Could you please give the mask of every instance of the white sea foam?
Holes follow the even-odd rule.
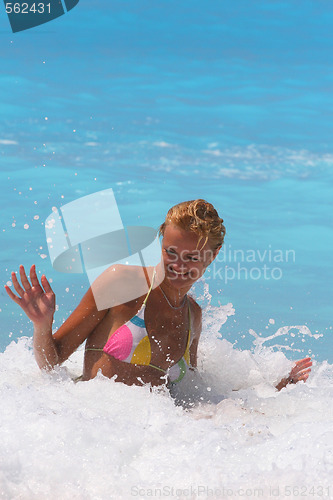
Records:
[[[206,155],[212,157],[215,164],[220,167],[217,171],[219,175],[236,178],[245,179],[260,179],[264,180],[281,178],[282,173],[284,177],[295,176],[299,178],[305,178],[311,175],[315,169],[326,169],[333,164],[333,154],[319,154],[304,150],[293,150],[286,148],[274,147],[270,147],[263,145],[251,145],[243,147],[236,147],[224,149],[218,149],[216,143],[213,148],[208,145],[209,149],[201,151]]]
[[[156,141],[158,142],[154,142],[153,145],[158,147],[165,148],[169,148],[174,147],[173,145],[164,141]]]
[[[13,140],[4,139],[0,139],[0,144],[5,145],[17,145],[18,143],[17,141]]]
[[[78,351],[61,367],[49,374],[40,372],[34,360],[30,339],[23,338],[11,343],[0,357],[1,395],[2,409],[0,415],[0,485],[1,499],[52,499],[161,498],[224,498],[239,498],[241,491],[247,490],[247,498],[270,498],[273,490],[283,499],[288,487],[329,488],[333,470],[333,366],[326,363],[315,364],[309,382],[290,386],[277,393],[273,384],[290,369],[291,363],[282,353],[260,346],[253,352],[236,350],[228,341],[217,339],[219,326],[234,311],[230,304],[221,308],[210,308],[204,316],[204,332],[199,351],[198,373],[188,376],[170,392],[166,390],[152,390],[148,387],[129,387],[100,376],[88,382],[74,383],[72,379],[81,373],[83,350]]]
[[[218,179],[226,177],[231,179],[268,181],[283,178],[290,178],[305,179],[315,177],[320,173],[328,174],[333,164],[333,155],[316,153],[305,150],[294,150],[286,148],[261,145],[238,146],[227,148],[218,147],[218,143],[208,144],[208,148],[200,151],[182,148],[178,148],[174,156],[169,153],[168,158],[160,157],[151,168],[156,171],[165,171],[169,172],[175,169],[183,175],[191,175],[195,173],[202,177],[208,176]],[[186,165],[192,165],[189,170]],[[200,167],[195,171],[196,166]]]

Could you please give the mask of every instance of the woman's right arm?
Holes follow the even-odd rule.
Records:
[[[16,296],[7,285],[5,288],[10,298],[19,305],[33,323],[34,327],[34,334],[33,343],[35,356],[38,366],[42,369],[50,369],[66,360],[86,339],[105,315],[108,310],[98,311],[95,302],[91,289],[88,290],[79,305],[53,336],[52,333],[52,326],[55,309],[55,295],[48,281],[44,275],[41,278],[41,285],[37,277],[35,266],[33,265],[30,270],[30,283],[27,277],[23,266],[20,266],[21,285],[17,278],[16,273],[12,272],[12,282],[17,294]]]

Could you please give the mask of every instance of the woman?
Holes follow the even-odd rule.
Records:
[[[206,269],[216,257],[223,243],[225,232],[223,221],[213,206],[204,200],[199,199],[178,204],[170,209],[159,231],[162,236],[162,261],[156,268],[115,265],[101,275],[87,292],[76,309],[52,336],[52,326],[55,309],[55,296],[44,274],[39,284],[34,264],[30,271],[30,282],[22,265],[20,268],[21,284],[13,271],[12,280],[17,295],[6,285],[6,292],[23,310],[34,324],[34,353],[40,369],[51,369],[64,361],[86,340],[83,375],[82,380],[88,380],[96,376],[99,370],[107,377],[116,376],[116,380],[130,385],[148,383],[158,386],[167,382],[175,383],[181,380],[189,368],[197,367],[197,350],[201,329],[201,308],[188,293],[192,286],[204,273]],[[96,298],[118,290],[121,283],[129,283],[138,279],[143,270],[149,286],[149,292],[124,303],[115,302],[114,306],[100,310],[96,307]],[[277,385],[278,390],[290,383],[307,380],[312,364],[309,357],[296,362],[288,377]]]

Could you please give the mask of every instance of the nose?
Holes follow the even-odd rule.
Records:
[[[177,272],[182,273],[187,271],[187,267],[183,259],[178,255],[174,255],[172,259],[170,259],[168,263],[168,267]]]
[[[177,261],[177,262],[169,264],[171,265],[171,266],[175,271],[182,272],[186,271],[187,268],[185,264]]]

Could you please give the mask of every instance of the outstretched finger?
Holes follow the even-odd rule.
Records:
[[[10,298],[16,303],[19,304],[19,303],[21,299],[15,295],[9,287],[8,285],[5,285],[5,289]]]
[[[311,371],[311,368],[310,368],[306,370],[303,370],[302,373],[304,374],[308,374],[309,375]]]
[[[307,380],[309,376],[309,372],[304,372],[304,373],[299,375],[298,378],[299,382],[301,380],[305,381]]]
[[[11,275],[13,285],[16,291],[21,297],[24,295],[25,291],[21,286],[17,278],[17,276],[15,272],[12,272]]]
[[[296,362],[294,363],[299,364],[307,362],[310,362],[311,360],[311,358],[309,357],[307,357],[296,361]]]
[[[294,371],[296,372],[291,372],[289,376],[289,383],[291,383],[295,384],[300,381],[302,380],[305,381],[307,380],[311,371],[311,368],[307,368],[309,369],[305,369]]]
[[[311,358],[305,358],[300,360],[299,360],[294,363],[294,368],[303,368],[307,367],[312,366],[312,363]]]
[[[309,372],[311,371],[311,365],[305,364],[307,365],[303,365],[295,366],[293,367],[290,373],[291,375],[296,376],[297,374],[301,374],[301,373],[306,371]]]
[[[29,281],[26,275],[25,270],[23,265],[21,265],[19,269],[20,273],[21,281],[24,289],[27,291],[31,289],[31,286]]]
[[[36,266],[34,265],[32,265],[30,269],[30,278],[32,286],[36,288],[41,288],[37,275],[36,270]]]
[[[45,292],[48,293],[53,293],[53,291],[50,284],[45,275],[42,275],[41,280],[41,282]]]
[[[305,373],[310,373],[311,372],[311,368],[307,368],[309,369],[304,369],[299,372],[300,376],[301,375]]]

